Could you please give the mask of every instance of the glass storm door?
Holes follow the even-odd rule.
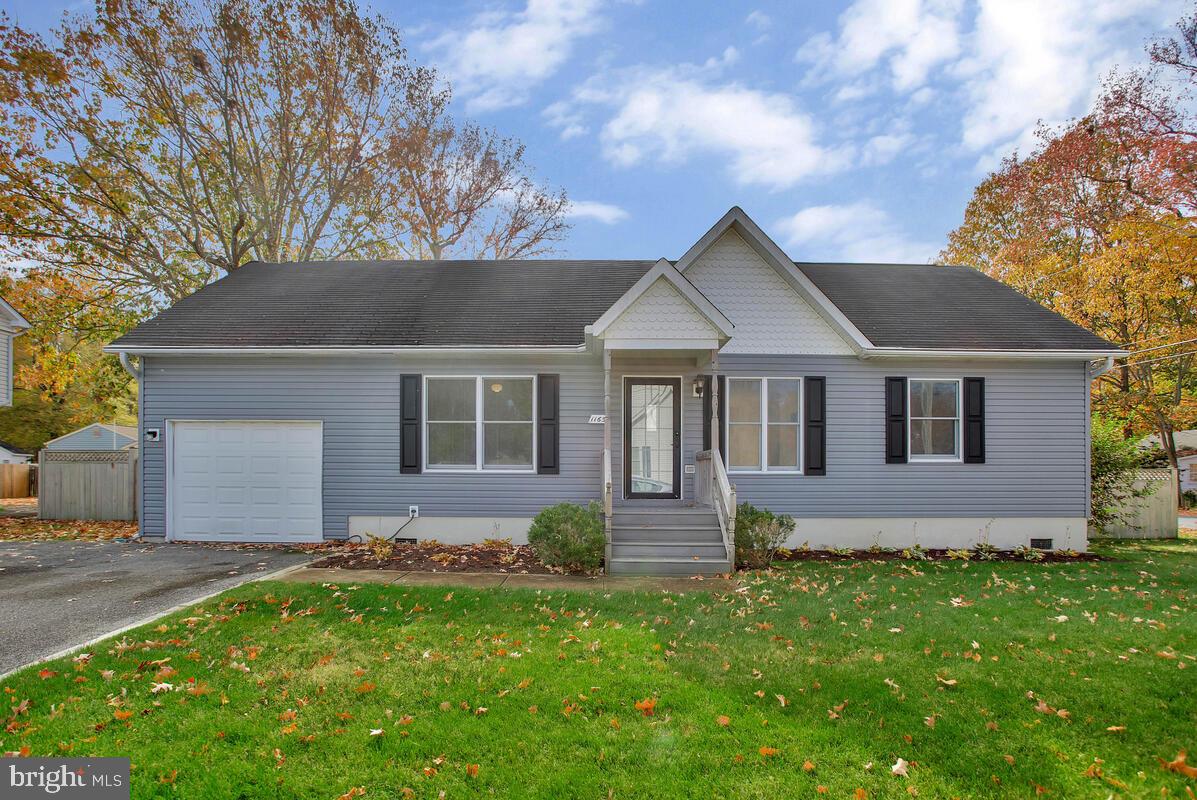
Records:
[[[680,498],[681,470],[681,405],[680,379],[656,378],[626,378],[624,390],[624,462],[625,496],[629,498]]]

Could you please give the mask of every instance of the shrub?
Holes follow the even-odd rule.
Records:
[[[795,529],[795,521],[789,515],[776,515],[766,510],[758,509],[745,501],[737,507],[734,533],[735,549],[737,562],[753,569],[765,568],[769,566],[781,546]]]
[[[602,560],[606,543],[604,526],[600,504],[593,502],[586,507],[571,503],[561,503],[544,509],[536,515],[528,532],[529,543],[542,563],[550,567],[556,567],[568,571],[593,571],[598,569]]]
[[[1093,524],[1099,531],[1125,518],[1124,504],[1129,498],[1146,495],[1144,491],[1134,489],[1135,474],[1141,463],[1142,456],[1135,442],[1124,437],[1122,427],[1118,421],[1093,415],[1091,427],[1091,510]]]

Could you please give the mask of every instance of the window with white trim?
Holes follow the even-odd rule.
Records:
[[[796,472],[800,471],[801,435],[801,378],[727,378],[727,442],[729,471]]]
[[[909,379],[909,459],[916,461],[960,461],[961,429],[961,381],[957,379]]]
[[[533,455],[535,451],[534,382],[533,377],[426,377],[425,414],[426,467],[430,470],[463,471],[486,470],[527,472],[534,468]]]

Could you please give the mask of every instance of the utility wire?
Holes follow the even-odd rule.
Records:
[[[1160,361],[1164,361],[1185,356],[1197,354],[1197,350],[1193,350],[1182,353],[1154,358],[1143,361],[1137,361],[1129,362],[1124,366],[1133,367],[1154,363]]]
[[[1197,338],[1151,347],[1141,350],[1129,351],[1132,355],[1140,353],[1143,353],[1155,351],[1192,343],[1197,342]]]

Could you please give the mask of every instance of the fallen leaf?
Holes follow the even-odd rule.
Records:
[[[1161,765],[1165,770],[1178,773],[1190,778],[1197,778],[1197,767],[1186,764],[1187,756],[1186,750],[1181,750],[1173,761],[1166,761],[1159,759]]]
[[[899,757],[894,765],[891,766],[891,774],[902,777],[908,777],[908,769],[909,763],[904,759]]]
[[[759,750],[760,755],[764,757],[771,757],[776,755],[780,752],[778,749],[766,746],[761,746]]]
[[[725,715],[721,715],[715,720],[719,726],[725,727],[729,726],[731,721],[729,717]]]
[[[634,704],[635,709],[641,711],[645,717],[654,716],[657,699],[655,698],[648,698],[638,701]]]

